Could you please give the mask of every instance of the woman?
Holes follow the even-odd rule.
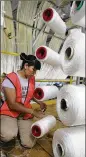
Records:
[[[6,73],[3,72],[2,76],[1,74],[0,85],[0,92],[1,90],[0,95],[0,101],[1,99],[0,107],[2,102],[3,104],[3,99],[4,99],[1,87],[2,86],[2,82],[3,82],[6,76]]]
[[[33,94],[35,86],[35,79],[34,75],[36,74],[36,70],[40,70],[41,66],[41,63],[37,60],[35,56],[31,55],[27,55],[21,52],[20,59],[23,60],[21,68],[17,73],[11,72],[13,73],[8,74],[2,84],[2,87],[4,95],[5,96],[4,101],[1,107],[1,139],[2,143],[5,142],[7,142],[11,140],[17,136],[19,130],[21,145],[28,148],[32,148],[35,145],[36,141],[32,135],[31,134],[31,130],[32,120],[34,116],[40,118],[41,118],[44,116],[43,112],[41,112],[46,110],[46,106],[43,102],[39,102],[37,101],[33,98]],[[35,100],[40,106],[42,111],[33,110],[31,106],[30,101],[31,99]]]

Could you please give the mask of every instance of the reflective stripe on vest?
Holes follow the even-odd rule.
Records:
[[[18,77],[16,73],[12,72],[14,73],[11,73],[6,76],[11,82],[14,86],[16,90],[16,102],[22,103],[22,91],[20,82]],[[32,99],[34,91],[35,85],[35,78],[33,75],[28,81],[28,88],[29,86],[27,93],[24,103],[24,106],[28,108],[32,108],[30,102],[31,98]],[[0,115],[1,114],[6,115],[16,118],[19,116],[20,112],[11,111],[8,106],[6,101],[5,101],[2,106],[1,109]],[[24,117],[24,119],[32,118],[33,116],[30,114],[25,114]]]

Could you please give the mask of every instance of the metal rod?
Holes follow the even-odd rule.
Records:
[[[9,55],[18,56],[21,54],[14,52],[1,51],[1,53]]]
[[[34,47],[40,36],[40,35],[43,31],[45,27],[45,24],[44,24],[41,29],[41,30],[37,36],[37,37],[34,42],[33,44],[33,48]]]
[[[80,83],[80,77],[77,77],[76,80],[76,85],[79,85]]]
[[[45,79],[47,80],[42,79],[44,80],[36,79],[36,82],[67,82],[65,83],[69,82],[70,84],[70,79],[66,80],[62,79],[54,79],[50,80],[52,79]],[[73,82],[75,82],[75,80],[71,80],[71,84]]]

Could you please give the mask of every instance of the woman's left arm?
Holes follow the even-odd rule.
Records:
[[[46,107],[47,108],[45,103],[41,101],[36,100],[33,96],[32,100],[36,102],[36,103],[40,105],[40,107],[43,112],[46,111]]]

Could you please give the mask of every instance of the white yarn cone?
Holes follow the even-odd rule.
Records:
[[[56,124],[56,120],[54,116],[50,115],[46,116],[48,117],[43,118],[40,120],[34,123],[33,124],[31,127],[31,131],[33,136],[37,138],[40,138],[50,131],[50,129],[52,129]]]
[[[50,100],[48,99],[56,98],[58,94],[59,89],[55,86],[54,85],[52,86],[41,86],[35,89],[34,93],[34,97],[38,100],[44,101],[45,100]]]
[[[65,23],[61,18],[59,14],[57,13],[55,9],[51,8],[47,8],[46,11],[45,9],[42,15],[43,20],[54,32],[58,34],[65,35],[66,31],[67,28]]]
[[[60,55],[56,52],[46,46],[41,46],[36,50],[35,55],[37,58],[39,60],[45,63],[49,64],[53,66],[60,66]]]
[[[61,64],[62,69],[65,74],[71,76],[78,76],[85,77],[85,34],[78,30],[76,32],[74,31],[69,35],[64,43],[63,48],[62,48],[60,56]]]
[[[73,25],[74,24],[81,26],[85,28],[85,0],[81,0],[83,1],[74,1],[72,5],[70,14]]]
[[[52,76],[52,79],[65,79],[67,77],[64,73],[61,68],[60,61],[60,55],[56,52],[46,46],[41,46],[36,50],[35,54],[36,58],[41,62],[46,64],[43,65],[42,63],[42,67],[41,70],[37,72],[36,78],[39,79],[39,78],[46,79],[44,78],[51,79]],[[52,74],[51,72],[52,70]]]
[[[64,125],[69,126],[80,125],[85,124],[85,85],[64,85],[60,90],[58,94],[57,105],[56,104],[57,113],[59,117],[59,118],[62,122]]]
[[[85,157],[85,127],[83,126],[76,126],[78,127],[74,127],[59,129],[56,131],[55,132],[53,137],[53,141],[52,145],[53,149],[54,157]]]

